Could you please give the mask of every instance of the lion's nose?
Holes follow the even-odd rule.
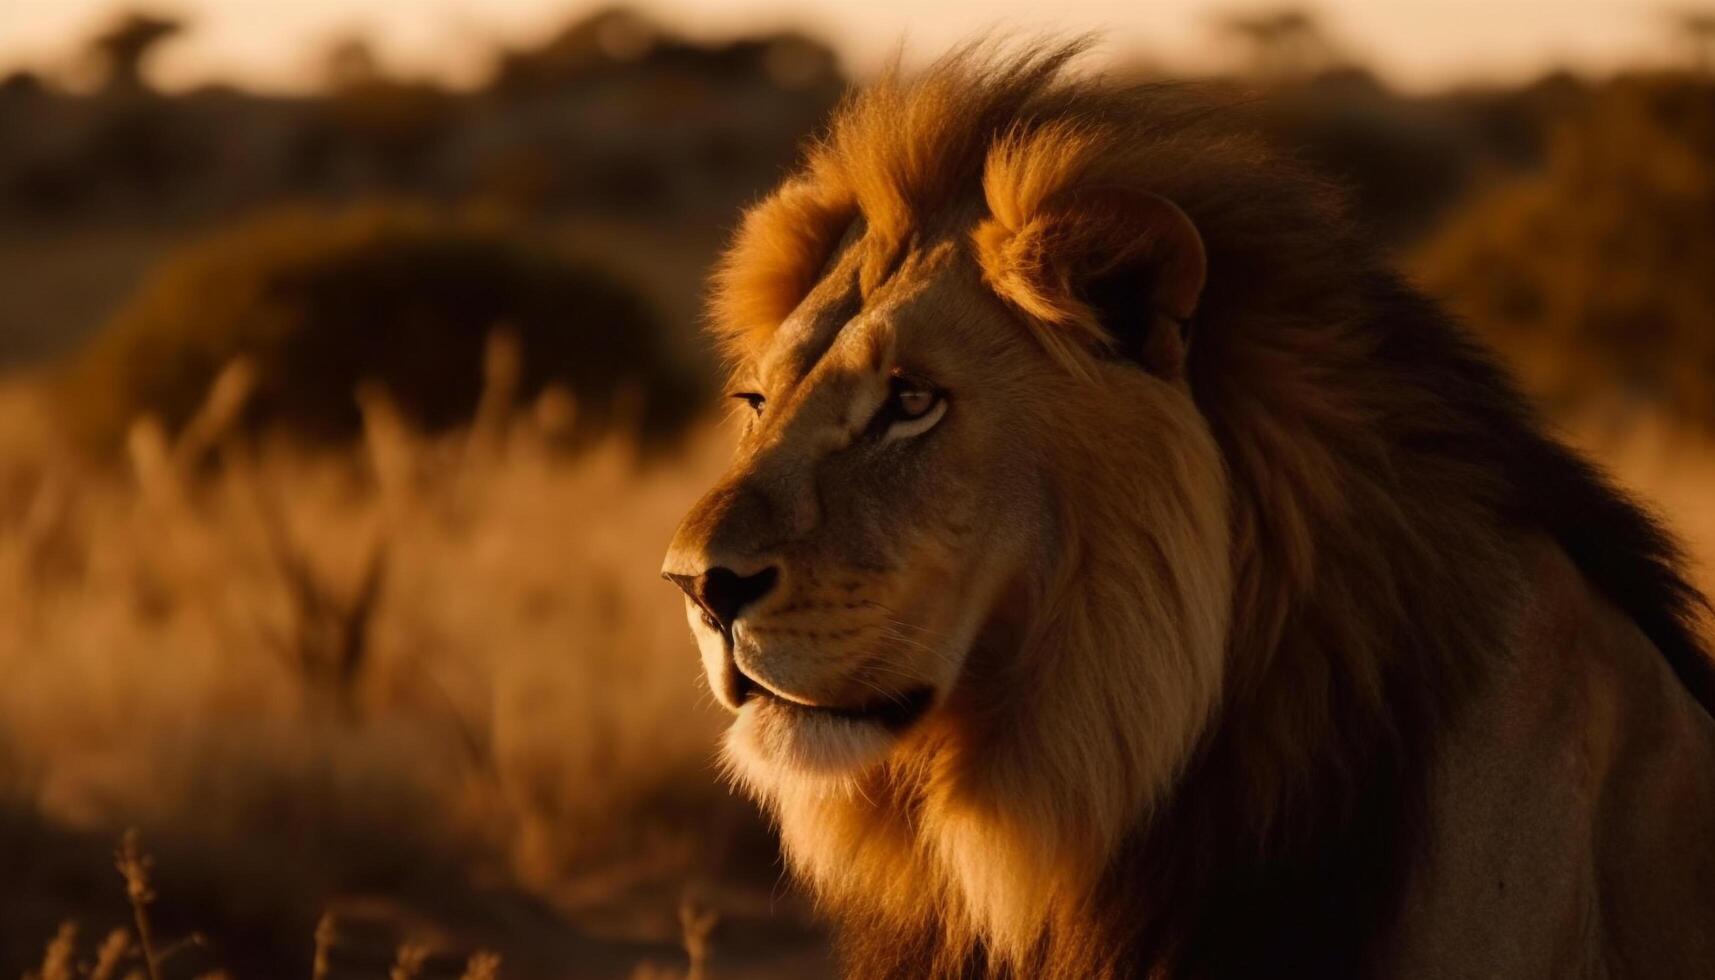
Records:
[[[675,584],[700,606],[709,625],[729,633],[743,609],[761,599],[771,591],[778,578],[777,569],[771,567],[744,577],[725,567],[715,567],[699,575],[665,574],[666,578]]]

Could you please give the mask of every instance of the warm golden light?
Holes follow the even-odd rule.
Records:
[[[521,43],[599,5],[555,0],[449,0],[409,4],[377,0],[181,0],[169,8],[195,22],[197,30],[162,55],[157,73],[165,87],[180,88],[213,79],[228,79],[265,88],[295,90],[314,86],[317,54],[338,39],[355,34],[373,38],[383,58],[396,70],[470,83],[480,80],[493,45]],[[1596,71],[1664,59],[1671,48],[1662,5],[1638,0],[1330,0],[1313,5],[1339,41],[1404,87],[1418,89],[1461,80],[1514,81],[1553,67],[1570,66]],[[821,0],[789,5],[763,0],[659,0],[639,6],[647,13],[694,33],[715,36],[761,27],[795,26],[835,39],[858,72],[875,68],[904,41],[909,56],[938,51],[984,27],[1019,31],[1100,32],[1113,53],[1135,54],[1183,71],[1198,74],[1231,61],[1213,26],[1222,16],[1266,5],[1185,0],[1141,4],[1099,0],[1067,0],[1048,9],[1035,0],[952,0],[929,4],[897,0],[860,4]],[[0,6],[0,65],[51,69],[71,63],[79,40],[121,9],[113,0],[13,0]]]
[[[1702,910],[1715,906],[1715,665],[1695,636],[1695,591],[1715,592],[1715,0],[0,0],[0,980],[146,977],[767,979],[846,976],[1553,975],[1518,958],[1627,963],[1640,976],[1686,976],[1715,958]],[[1684,562],[1652,522],[1577,461],[1596,463],[1683,544]]]

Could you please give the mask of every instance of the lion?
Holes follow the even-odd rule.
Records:
[[[1715,970],[1715,672],[1697,634],[1703,609],[1667,533],[1592,467],[1551,438],[1492,358],[1396,273],[1343,212],[1339,191],[1265,150],[1234,113],[1182,87],[1110,85],[1071,69],[1080,44],[1012,51],[968,47],[910,78],[894,71],[844,104],[796,173],[746,215],[716,275],[710,307],[744,425],[732,468],[683,519],[662,570],[682,590],[711,691],[736,716],[723,747],[732,774],[777,821],[788,862],[836,924],[850,977],[1709,977]]]

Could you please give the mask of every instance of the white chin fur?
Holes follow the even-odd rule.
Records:
[[[726,755],[744,781],[762,788],[784,779],[806,779],[838,785],[883,761],[900,737],[879,723],[853,720],[795,709],[770,699],[753,697],[745,702],[726,737]]]

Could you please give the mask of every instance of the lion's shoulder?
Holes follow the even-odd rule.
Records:
[[[1634,621],[1595,589],[1556,543],[1538,535],[1520,548],[1519,588],[1512,599],[1506,648],[1497,652],[1495,670],[1446,731],[1428,801],[1435,861],[1423,863],[1410,885],[1395,952],[1401,975],[1447,971],[1449,955],[1462,960],[1472,973],[1583,975],[1623,961],[1640,976],[1689,976],[1715,961],[1715,939],[1705,927],[1715,894],[1715,726]],[[1666,945],[1646,939],[1665,935],[1678,937]]]

